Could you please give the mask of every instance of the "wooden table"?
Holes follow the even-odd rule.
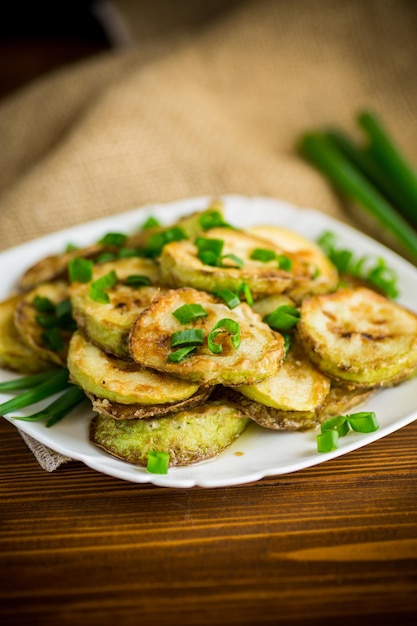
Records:
[[[0,419],[0,494],[1,502],[0,625],[7,626],[14,624],[54,626],[207,625],[260,626],[264,624],[305,625],[404,625],[417,623],[417,422],[361,450],[310,469],[241,486],[215,489],[173,489],[133,484],[97,473],[78,462],[67,463],[51,474],[41,469],[13,426]]]

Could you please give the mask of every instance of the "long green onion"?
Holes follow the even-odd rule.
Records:
[[[412,222],[417,226],[417,173],[411,166],[379,119],[375,114],[365,110],[358,115],[358,122],[361,128],[366,132],[369,142],[367,153],[379,167],[384,174],[401,193],[399,207]],[[404,197],[407,201],[402,201]]]
[[[4,416],[6,414],[13,412],[22,408],[36,403],[56,393],[65,389],[70,385],[69,380],[69,373],[67,369],[63,368],[51,373],[48,379],[42,382],[37,386],[1,404],[0,405],[0,415]]]
[[[38,421],[47,420],[46,425],[49,428],[62,419],[74,408],[86,398],[85,393],[78,387],[72,384],[64,393],[45,408],[37,412],[27,416],[10,416],[14,419],[33,422]]]
[[[395,236],[397,240],[416,262],[417,260],[417,235],[409,225],[367,178],[356,168],[331,139],[328,135],[322,132],[314,132],[303,135],[300,144],[300,151],[306,158],[326,175],[338,190],[344,194],[351,200],[357,203],[379,221],[380,224]]]
[[[393,180],[389,173],[385,172],[375,158],[373,158],[369,150],[364,147],[355,144],[346,134],[339,130],[333,129],[326,133],[330,139],[358,169],[367,177],[395,208],[401,211],[404,215],[412,220],[413,215],[410,209],[410,204],[402,189]],[[414,214],[415,223],[417,223],[417,214]]]
[[[27,389],[32,389],[37,386],[41,383],[49,379],[56,371],[56,370],[49,371],[33,374],[8,381],[2,382],[0,384],[0,392],[9,391],[17,391]]]

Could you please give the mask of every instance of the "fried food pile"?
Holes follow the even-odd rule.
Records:
[[[0,304],[0,366],[23,373],[41,372],[56,367],[68,368],[71,383],[84,390],[95,413],[90,429],[90,440],[110,454],[129,462],[146,466],[149,452],[160,451],[169,454],[169,466],[190,464],[215,457],[255,422],[265,429],[302,431],[313,428],[328,418],[351,410],[385,387],[399,384],[413,375],[417,367],[417,315],[365,284],[347,281],[318,245],[285,228],[265,225],[244,229],[226,223],[221,204],[217,201],[204,210],[185,217],[166,227],[152,221],[129,236],[111,233],[89,247],[44,258],[25,272],[20,281],[19,292]]]

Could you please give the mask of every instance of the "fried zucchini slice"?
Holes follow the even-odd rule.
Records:
[[[61,346],[56,348],[48,344],[45,334],[49,332],[47,325],[41,325],[38,320],[40,316],[47,318],[48,314],[42,315],[35,303],[37,298],[46,299],[55,307],[69,298],[68,291],[68,284],[63,281],[57,281],[49,283],[42,283],[32,290],[28,292],[22,297],[15,310],[14,321],[16,327],[23,340],[41,359],[46,360],[60,366],[66,367],[66,362],[69,343],[73,330],[55,327],[61,341]],[[51,319],[51,327],[54,325]]]
[[[245,302],[231,310],[219,299],[207,293],[190,288],[183,288],[169,291],[160,297],[137,318],[130,333],[130,352],[133,360],[142,365],[205,385],[213,386],[218,384],[231,385],[254,383],[274,374],[280,366],[284,356],[284,340],[282,336],[272,331]],[[196,346],[195,351],[179,362],[170,361],[172,334],[185,328],[202,329],[204,338],[203,345]],[[228,335],[224,332],[223,350],[221,354],[212,353],[208,345],[208,335],[217,322],[226,318],[232,320],[239,325],[241,342],[238,348],[234,348]],[[200,304],[208,315],[188,325],[182,325],[172,313],[180,307],[189,304]]]
[[[47,256],[30,266],[20,277],[18,287],[23,291],[31,290],[41,283],[46,282],[51,282],[58,279],[68,280],[68,263],[75,258],[97,259],[103,253],[117,254],[121,248],[101,243],[93,243],[91,245]],[[223,218],[223,204],[216,200],[206,209],[181,218],[175,225],[181,229],[186,237],[193,237],[204,230],[205,219],[215,212],[219,215],[220,222]],[[142,229],[128,235],[123,248],[134,249],[145,249],[153,235],[162,233],[171,227],[157,226],[150,228]]]
[[[308,268],[298,262],[297,258],[291,253],[285,254],[291,265],[291,269],[280,269],[279,262],[276,258],[265,262],[251,258],[254,251],[260,248],[269,250],[273,253],[282,254],[282,250],[277,248],[274,244],[244,232],[225,227],[211,228],[203,234],[205,238],[220,240],[224,242],[222,253],[222,266],[209,265],[201,261],[198,255],[198,249],[194,242],[187,240],[177,241],[167,244],[163,249],[160,258],[161,273],[165,281],[173,287],[188,286],[213,293],[221,289],[238,290],[242,283],[247,283],[253,295],[257,298],[265,295],[280,294],[287,290],[293,285],[295,276],[302,276],[307,277]],[[243,262],[242,267],[238,267],[228,255],[233,255]]]
[[[343,288],[332,294],[311,296],[302,302],[301,309],[301,319],[297,325],[297,334],[308,356],[320,371],[336,380],[362,387],[378,387],[396,384],[412,375],[417,366],[417,315],[368,288]]]
[[[52,282],[56,280],[68,280],[68,264],[72,259],[81,257],[86,258],[93,258],[105,250],[104,246],[97,244],[82,248],[47,256],[43,258],[28,268],[21,276],[19,280],[18,287],[25,292],[33,289],[40,284],[46,282]]]
[[[16,308],[22,299],[22,296],[17,295],[11,297],[0,303],[0,367],[4,368],[25,374],[31,374],[49,370],[53,368],[51,362],[41,357],[24,342],[16,328],[14,320],[15,312]]]
[[[73,283],[69,290],[72,306],[73,316],[77,322],[77,326],[85,332],[90,339],[104,350],[117,356],[129,357],[127,340],[130,329],[134,321],[141,311],[148,307],[156,296],[161,292],[159,268],[153,260],[135,257],[99,264],[94,266],[92,281],[87,283]],[[116,272],[119,282],[111,288],[106,291],[110,301],[106,303],[96,301],[90,295],[90,287],[92,283],[112,271]],[[145,276],[149,281],[149,285],[133,286],[124,283],[130,276]]]
[[[137,404],[124,404],[112,401],[105,398],[99,398],[89,393],[86,394],[92,402],[92,407],[93,411],[99,414],[108,416],[117,420],[142,419],[158,417],[199,406],[207,401],[213,392],[213,388],[207,388],[199,387],[196,393],[189,397],[183,400],[164,403],[166,404],[153,404],[149,405],[136,403]]]
[[[260,226],[249,227],[248,232],[268,241],[274,243],[277,247],[282,249],[284,254],[291,254],[296,256],[300,264],[304,264],[309,269],[304,276],[300,275],[296,278],[293,285],[287,292],[296,302],[299,302],[305,297],[310,294],[328,293],[336,288],[338,284],[339,278],[337,269],[325,254],[319,245],[292,231],[286,228],[277,226]]]
[[[122,404],[160,405],[183,401],[193,396],[199,389],[199,384],[175,378],[169,375],[146,369],[135,363],[109,355],[86,339],[80,331],[73,333],[68,353],[67,366],[69,370],[71,381],[93,396]]]
[[[330,379],[318,371],[297,345],[293,342],[282,366],[275,375],[253,385],[241,385],[238,389],[243,395],[264,405],[284,411],[312,411],[321,406],[330,390]]]
[[[306,431],[314,428],[328,418],[343,414],[364,403],[374,394],[376,390],[354,388],[350,389],[332,385],[329,392],[321,406],[309,411],[283,410],[267,406],[253,400],[232,389],[227,390],[227,400],[238,407],[251,419],[262,427],[273,430],[298,431]]]
[[[154,419],[118,421],[107,416],[99,415],[92,420],[90,430],[90,440],[110,454],[130,463],[146,466],[149,452],[154,451],[167,452],[170,458],[169,467],[188,465],[216,457],[244,432],[251,421],[238,409],[229,403],[210,401],[201,406]]]

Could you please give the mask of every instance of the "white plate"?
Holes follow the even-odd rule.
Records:
[[[87,402],[49,430],[41,423],[9,420],[23,431],[57,452],[83,462],[88,466],[102,473],[132,482],[179,488],[229,486],[256,481],[264,477],[289,473],[321,463],[372,443],[410,423],[417,417],[417,377],[395,388],[382,391],[363,406],[376,412],[380,428],[377,432],[364,435],[352,433],[340,440],[339,450],[319,455],[316,450],[316,430],[305,433],[273,432],[253,424],[226,450],[215,459],[191,466],[170,469],[167,475],[154,475],[139,467],[113,458],[90,443],[88,437],[89,422],[93,414]],[[341,246],[346,246],[358,255],[368,254],[376,258],[382,256],[399,275],[400,302],[411,309],[416,309],[415,295],[417,291],[417,270],[407,262],[383,246],[357,231],[321,213],[305,208],[301,209],[280,201],[259,197],[224,196],[225,214],[228,221],[237,226],[246,227],[253,225],[266,224],[285,226],[313,240],[328,228],[336,233]],[[207,207],[210,199],[201,197],[162,205],[155,205],[74,227],[13,248],[0,254],[0,299],[6,298],[22,272],[33,263],[47,254],[58,252],[69,242],[82,246],[93,242],[108,231],[129,232],[142,224],[147,215],[153,215],[168,225],[180,216]],[[0,381],[15,377],[8,372],[0,370]],[[1,403],[12,396],[3,393],[0,397]]]

